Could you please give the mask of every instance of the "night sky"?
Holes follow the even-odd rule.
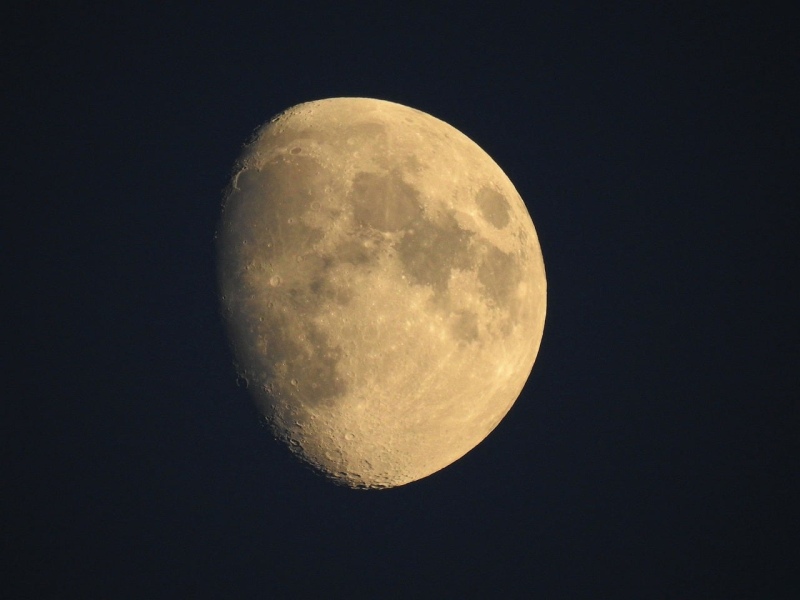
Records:
[[[270,2],[181,8],[118,3],[26,2],[3,10],[4,154],[3,253],[7,261],[5,350],[3,528],[5,598],[799,598],[800,578],[797,555],[799,353],[797,236],[800,219],[797,18],[759,2],[744,10],[732,2],[638,3],[555,2],[512,12],[440,2],[414,11],[409,3],[290,3],[278,10]],[[506,418],[484,442],[449,468],[420,481],[389,491],[365,492],[336,487],[302,466],[263,429],[246,390],[238,386],[217,305],[213,239],[223,191],[242,145],[257,126],[294,103],[336,96],[370,96],[412,106],[446,121],[473,139],[502,167],[524,199],[538,231],[548,277],[548,313],[541,349],[526,388]]]

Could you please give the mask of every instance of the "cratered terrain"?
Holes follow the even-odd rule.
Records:
[[[546,308],[546,282],[542,254],[532,220],[516,189],[495,162],[471,140],[451,126],[423,112],[391,102],[361,98],[336,98],[295,105],[259,129],[241,154],[225,197],[217,240],[221,304],[239,372],[275,435],[302,459],[336,482],[355,488],[388,488],[417,480],[448,466],[481,442],[509,411],[527,381],[541,342]]]

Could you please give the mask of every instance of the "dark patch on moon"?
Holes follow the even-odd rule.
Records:
[[[302,328],[297,328],[297,321],[290,322],[287,317],[275,311],[261,313],[256,327],[260,338],[267,341],[259,348],[249,348],[248,353],[262,364],[264,381],[260,383],[276,401],[284,402],[293,397],[299,398],[308,405],[323,405],[333,402],[347,392],[346,381],[337,374],[337,367],[343,351],[310,321],[302,320]],[[245,334],[244,339],[253,338],[252,334]]]
[[[323,274],[319,273],[313,277],[309,285],[309,291],[315,298],[315,302],[328,301],[341,306],[345,306],[350,303],[354,295],[353,291],[345,287],[333,285]]]
[[[517,262],[513,256],[504,252],[493,246],[489,246],[486,250],[483,260],[478,269],[478,278],[483,287],[484,295],[501,307],[508,307],[512,295],[520,281],[521,275]]]
[[[422,170],[422,165],[418,159],[415,154],[408,154],[403,163],[403,168],[405,171],[409,171],[413,173],[420,173]]]
[[[343,241],[336,246],[334,253],[337,262],[344,262],[349,263],[355,266],[361,266],[376,262],[377,258],[377,253],[374,241],[370,245],[370,240],[365,237],[364,239],[348,240]]]
[[[477,341],[479,337],[478,321],[478,317],[476,313],[469,311],[460,311],[457,315],[450,331],[456,339],[468,343]]]
[[[326,335],[310,322],[307,326],[307,337],[313,354],[307,355],[300,354],[300,359],[294,363],[297,385],[301,386],[301,396],[305,402],[311,404],[324,403],[344,395],[348,389],[345,380],[338,375],[337,368],[342,356],[341,348],[332,344]]]
[[[467,269],[471,264],[469,243],[472,233],[460,228],[452,216],[448,216],[443,224],[436,224],[424,218],[420,218],[412,222],[397,246],[398,256],[412,282],[419,285],[431,285],[436,292],[442,293],[447,289],[452,269]]]
[[[265,164],[261,169],[248,169],[239,174],[236,180],[236,188],[231,191],[226,201],[226,207],[233,207],[223,213],[223,219],[228,222],[225,229],[240,236],[243,245],[251,244],[258,247],[258,256],[269,259],[276,254],[299,253],[322,238],[323,232],[305,225],[300,220],[316,197],[316,191],[322,187],[322,168],[316,160],[300,155],[288,157],[278,157]]]
[[[392,232],[399,231],[420,215],[421,207],[418,200],[419,192],[407,183],[395,172],[384,174],[363,172],[357,174],[353,181],[350,199],[354,207],[354,216],[357,221],[367,226],[386,232]]]
[[[236,333],[231,338],[246,341],[241,349],[247,357],[248,372],[260,372],[257,383],[279,404],[290,405],[298,400],[307,405],[327,405],[347,393],[347,382],[336,372],[342,350],[313,323],[313,317],[324,303],[320,299],[328,299],[338,304],[348,304],[353,292],[329,282],[326,273],[334,263],[334,259],[320,256],[308,251],[324,237],[324,231],[304,224],[303,217],[320,195],[329,178],[317,161],[302,154],[289,154],[273,158],[259,169],[249,169],[240,173],[228,195],[223,213],[224,228],[220,241],[220,267],[230,285],[240,290],[230,312],[240,317],[229,321]],[[348,260],[360,265],[370,260],[369,252],[357,244],[345,248],[335,261]]]
[[[343,137],[350,143],[355,143],[362,146],[366,142],[374,143],[377,140],[384,140],[387,136],[386,126],[379,122],[364,122],[360,123],[348,124],[344,130]]]
[[[476,202],[484,219],[486,220],[497,228],[504,228],[510,222],[508,201],[502,195],[492,188],[487,186],[482,188],[476,196]]]

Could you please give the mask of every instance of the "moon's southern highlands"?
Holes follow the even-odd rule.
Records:
[[[293,106],[257,130],[238,160],[224,200],[217,240],[221,303],[238,370],[272,430],[296,455],[333,481],[354,488],[389,488],[421,479],[453,463],[481,442],[511,409],[530,373],[541,342],[546,310],[546,279],[541,251],[532,220],[518,192],[497,164],[476,144],[453,127],[421,111],[391,102],[361,98],[333,98]]]

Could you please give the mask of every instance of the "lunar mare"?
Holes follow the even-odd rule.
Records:
[[[259,129],[240,156],[224,200],[217,242],[221,303],[238,370],[275,435],[298,456],[335,482],[357,488],[387,488],[417,480],[448,466],[482,441],[509,411],[528,378],[541,342],[546,310],[546,279],[538,238],[525,205],[509,179],[485,152],[455,128],[425,113],[394,103],[366,98],[336,98],[295,105]]]

